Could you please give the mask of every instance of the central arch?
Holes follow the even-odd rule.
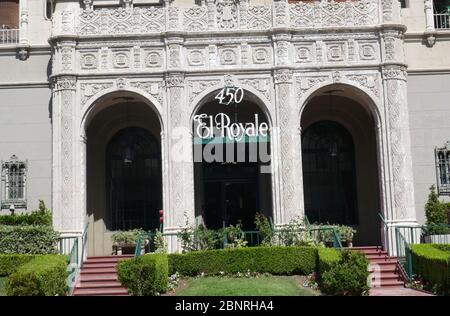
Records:
[[[208,94],[201,100],[193,113],[192,122],[194,157],[195,213],[197,224],[201,223],[208,228],[215,229],[242,223],[244,230],[254,230],[255,213],[261,213],[269,217],[273,215],[272,176],[270,167],[271,159],[271,143],[270,139],[271,125],[270,115],[262,102],[253,94],[247,90],[243,90],[244,94],[243,100],[238,104],[224,105],[214,98],[220,90],[216,90]],[[214,128],[226,121],[230,127],[249,127],[247,136],[233,138],[231,134],[222,134],[223,130]],[[203,116],[204,122],[208,121],[208,127],[213,126],[214,136],[201,134],[200,130],[206,132],[206,128],[199,128],[199,116]],[[258,132],[252,133],[252,126],[261,127]]]

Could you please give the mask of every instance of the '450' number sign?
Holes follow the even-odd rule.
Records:
[[[222,89],[221,89],[219,93],[215,96],[215,99],[219,100],[219,104],[228,105],[233,103],[238,104],[242,102],[244,96],[244,92],[242,88],[232,87],[226,87]]]

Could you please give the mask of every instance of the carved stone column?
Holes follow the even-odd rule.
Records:
[[[165,232],[176,234],[185,223],[185,214],[190,224],[194,223],[195,208],[194,197],[194,175],[192,134],[188,108],[186,105],[184,74],[180,73],[170,73],[166,78],[167,93],[168,99],[168,123],[166,143],[168,148],[166,150],[168,162],[168,185],[169,203],[166,208],[165,227]],[[179,250],[180,245],[175,235],[167,239],[169,251],[173,252]]]
[[[410,142],[409,118],[407,102],[406,69],[401,66],[386,66],[383,70],[383,76],[385,92],[385,103],[388,111],[388,115],[390,146],[390,152],[389,156],[391,160],[393,193],[392,202],[392,214],[388,214],[388,220],[407,222],[416,222],[414,196],[413,173]]]
[[[275,71],[275,82],[278,134],[278,138],[272,141],[278,142],[277,156],[272,158],[278,160],[278,167],[280,171],[279,180],[280,196],[279,211],[275,210],[274,219],[275,225],[282,225],[287,223],[293,218],[299,216],[303,217],[304,213],[301,151],[300,122],[297,120],[298,116],[295,109],[293,95],[292,71],[288,69],[280,69]]]
[[[53,220],[54,228],[59,231],[67,234],[74,233],[81,233],[84,222],[85,208],[82,207],[82,197],[79,186],[81,174],[79,170],[82,158],[80,160],[79,149],[80,136],[76,117],[77,115],[75,104],[76,86],[76,77],[72,76],[60,76],[55,79],[53,90],[52,119],[53,158],[52,163],[53,175],[52,198]]]

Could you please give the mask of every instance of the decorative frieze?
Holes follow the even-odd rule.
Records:
[[[92,97],[98,93],[110,88],[113,87],[113,82],[97,82],[95,83],[82,83],[80,86],[81,101],[81,105],[84,106]]]

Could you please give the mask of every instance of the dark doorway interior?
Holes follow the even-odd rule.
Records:
[[[357,204],[355,164],[355,155],[354,146],[351,134],[341,125],[337,122],[324,120],[314,123],[306,129],[302,136],[302,150],[305,206],[305,212],[311,222],[355,225],[358,221],[356,208]]]
[[[128,127],[118,132],[111,140],[107,148],[106,161],[107,210],[109,210],[109,215],[106,222],[108,229],[113,231],[140,228],[147,230],[153,230],[159,226],[159,216],[158,211],[161,207],[161,166],[159,145],[151,133],[142,128],[134,127]]]
[[[216,229],[236,224],[241,222],[244,230],[252,230],[254,227],[254,220],[256,213],[260,208],[259,201],[258,178],[258,163],[242,163],[234,165],[230,165],[218,163],[203,163],[205,200],[203,208],[205,223],[208,228]]]

